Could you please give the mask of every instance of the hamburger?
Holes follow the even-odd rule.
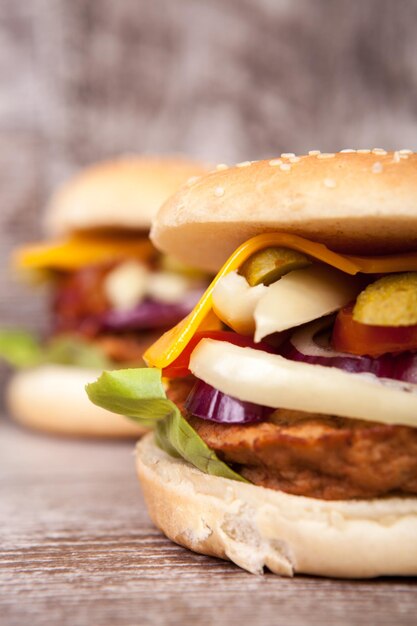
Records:
[[[284,153],[280,158],[244,164],[207,175],[169,200],[159,212],[150,235],[158,249],[218,274],[193,311],[149,348],[144,357],[151,369],[106,372],[87,389],[95,404],[116,410],[155,429],[137,445],[137,470],[151,519],[170,539],[197,552],[230,560],[250,572],[261,573],[265,567],[277,574],[290,576],[296,573],[353,578],[417,574],[417,155],[408,150],[393,152],[377,149],[324,154],[315,151],[302,157]]]
[[[88,167],[57,191],[47,207],[44,224],[47,240],[38,244],[30,244],[16,251],[13,263],[21,273],[33,275],[47,283],[51,296],[50,330],[46,341],[40,342],[25,332],[6,330],[0,334],[0,354],[18,370],[7,387],[7,402],[12,416],[25,425],[50,432],[78,436],[119,437],[140,435],[143,427],[116,414],[93,406],[85,397],[84,386],[104,368],[141,366],[143,352],[159,335],[189,312],[202,294],[207,283],[203,273],[192,271],[157,251],[148,239],[151,222],[161,204],[191,177],[200,175],[205,171],[203,165],[181,157],[151,157],[125,156]]]

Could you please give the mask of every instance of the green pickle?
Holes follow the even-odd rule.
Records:
[[[417,272],[387,275],[367,286],[359,295],[353,310],[353,319],[358,322],[369,325],[380,326],[408,326],[417,324]]]
[[[281,278],[284,275],[291,271],[305,268],[312,264],[307,256],[297,251],[291,249],[280,247],[269,247],[255,253],[244,262],[240,269],[240,273],[245,277],[251,287],[262,283],[267,286]]]

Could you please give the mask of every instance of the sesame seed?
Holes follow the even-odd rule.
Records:
[[[319,150],[311,150],[307,153],[311,156],[316,156],[320,154],[322,152]]]
[[[400,150],[399,151],[400,155],[404,155],[413,154],[413,151],[409,149],[402,149]]]
[[[352,149],[343,149],[339,152],[342,153],[353,153],[357,151],[353,149]]]
[[[300,157],[294,156],[292,157],[290,157],[289,160],[290,163],[296,163],[300,161],[301,160]]]
[[[225,191],[223,187],[219,186],[214,189],[214,195],[217,197],[222,197],[224,195]]]
[[[368,154],[372,151],[369,149],[359,149],[358,148],[357,153],[362,154]]]
[[[295,157],[295,153],[282,153],[281,156],[282,158],[286,158]]]
[[[251,161],[242,161],[244,162],[237,163],[236,166],[239,167],[246,167],[251,165]]]
[[[380,155],[386,155],[387,153],[388,152],[384,149],[380,148],[375,148],[371,151],[375,154]]]
[[[395,151],[393,155],[393,161],[394,163],[398,163],[402,160],[404,159],[408,159],[409,155],[410,154],[406,151],[404,151],[398,150],[400,151]]]
[[[325,159],[332,158],[336,155],[333,153],[320,153],[322,154],[318,154],[317,157],[319,159]]]
[[[280,159],[273,159],[269,161],[269,165],[272,166],[278,166],[282,164],[282,160]]]
[[[200,178],[199,176],[193,176],[188,179],[186,184],[189,188],[190,187],[196,183]]]
[[[329,188],[335,188],[336,186],[336,181],[333,179],[329,178],[325,178],[323,182],[326,187]]]
[[[280,165],[280,169],[283,171],[289,172],[291,169],[291,165],[287,163],[284,163]]]
[[[383,167],[381,163],[379,162],[375,162],[372,166],[371,171],[373,172],[371,173],[377,174],[382,173],[383,169]]]
[[[216,170],[221,171],[219,170],[224,170],[228,169],[228,165],[223,163],[221,163],[216,166]]]

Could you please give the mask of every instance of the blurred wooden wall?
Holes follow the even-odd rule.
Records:
[[[304,152],[309,149],[336,150],[346,147],[381,146],[391,148],[417,148],[417,1],[367,0],[352,2],[341,0],[0,0],[0,215],[2,238],[0,265],[0,323],[27,323],[31,327],[46,326],[42,298],[12,283],[5,268],[12,245],[40,235],[39,215],[52,188],[82,165],[124,151],[184,152],[213,161],[231,162],[274,155],[284,151]]]

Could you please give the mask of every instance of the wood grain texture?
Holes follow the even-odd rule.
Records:
[[[231,624],[313,626],[365,625],[398,626],[414,625],[417,606],[416,581],[399,579],[355,582],[327,580],[301,576],[293,579],[279,578],[269,574],[259,577],[248,574],[231,564],[191,553],[169,542],[150,524],[134,473],[131,443],[109,443],[60,440],[26,432],[10,424],[3,418],[0,422],[0,621],[3,626],[46,626],[51,624],[89,626],[93,624],[119,626],[138,624],[145,626],[191,624],[225,626]]]

